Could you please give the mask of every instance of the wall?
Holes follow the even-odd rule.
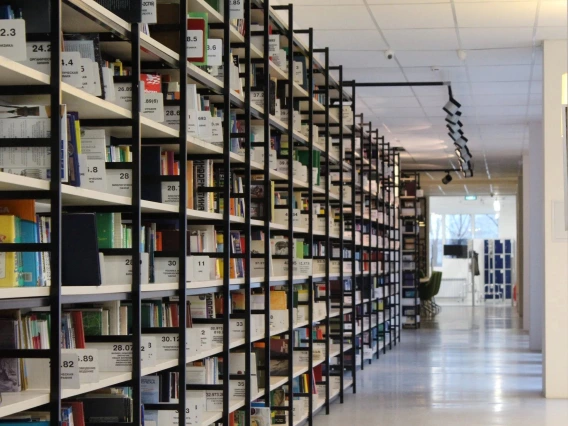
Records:
[[[517,251],[516,255],[517,297],[517,310],[519,314],[523,319],[523,329],[528,329],[524,321],[524,294],[525,290],[524,283],[524,270],[522,262],[524,250],[524,245],[523,224],[524,220],[523,211],[523,200],[524,196],[523,179],[523,170],[521,165],[519,177],[516,208],[517,216]]]
[[[530,222],[530,204],[532,199],[530,190],[531,184],[531,171],[528,151],[523,154],[522,197],[522,227],[521,232],[523,235],[522,241],[523,247],[523,251],[521,263],[523,279],[523,294],[522,298],[523,308],[523,329],[529,330],[529,339],[530,341],[531,308],[530,310],[531,303],[532,285],[530,277],[530,267],[531,263],[530,258]]]
[[[568,240],[560,239],[553,233],[552,210],[555,201],[564,204],[564,152],[561,135],[561,115],[562,75],[567,72],[568,52],[568,43],[564,40],[544,41],[543,104],[544,174],[544,254],[545,258],[544,267],[545,278],[544,301],[544,346],[543,350],[544,370],[543,379],[544,395],[548,398],[568,398]]]

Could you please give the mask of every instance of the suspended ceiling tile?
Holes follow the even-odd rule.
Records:
[[[497,28],[510,27],[533,27],[535,20],[538,1],[521,1],[512,3],[504,2],[487,2],[459,3],[455,4],[455,8],[459,27],[481,28],[486,27],[493,27]]]
[[[471,84],[474,95],[489,95],[512,94],[528,94],[529,88],[529,81],[514,81],[512,82],[475,82]]]
[[[524,48],[496,49],[490,49],[468,50],[466,59],[468,66],[474,67],[479,66],[506,65],[528,65],[532,64],[533,58],[533,47],[526,47]]]
[[[411,118],[423,117],[425,116],[422,108],[416,107],[418,108],[398,108],[387,107],[383,108],[372,108],[373,113],[381,117],[413,117]]]
[[[434,71],[429,67],[405,67],[403,70],[409,81],[442,82],[450,81],[453,82],[467,81],[467,73],[465,67],[440,67],[438,70]]]
[[[379,97],[383,96],[387,97],[408,96],[414,96],[414,95],[410,87],[402,86],[404,87],[357,87],[356,94],[364,98],[371,97]]]
[[[370,6],[370,9],[381,30],[394,29],[440,28],[454,28],[454,22],[452,8],[449,3],[431,3],[429,4],[401,4],[379,5]]]
[[[395,67],[388,68],[380,67],[378,68],[345,68],[343,72],[344,80],[354,80],[357,82],[366,82],[370,83],[379,82],[383,83],[386,82],[405,82],[406,79],[400,68],[393,68]],[[357,91],[364,90],[363,88],[357,88]]]
[[[533,27],[529,27],[513,28],[460,28],[461,47],[464,49],[490,49],[517,48],[532,47],[533,43]]]
[[[396,57],[401,65],[401,66],[406,67],[435,66],[459,66],[463,65],[462,61],[459,58],[455,50],[449,50],[445,51],[441,50],[436,50],[432,51],[404,51],[396,52]]]
[[[331,51],[336,50],[353,50],[357,51],[378,50],[386,50],[389,48],[380,34],[376,29],[370,30],[335,30],[320,30],[314,31],[314,41],[315,45],[322,48],[329,47]]]
[[[531,79],[531,65],[508,65],[506,66],[492,66],[470,67],[468,68],[470,77],[472,82],[490,82],[513,81],[526,81]]]
[[[375,98],[366,98],[365,102],[369,107],[378,108],[382,107],[389,108],[419,108],[420,106],[418,100],[414,97],[377,97]]]
[[[446,101],[449,99],[448,88],[447,86],[414,86],[413,89],[416,96],[446,96]]]
[[[342,64],[344,69],[355,68],[362,69],[366,68],[389,67],[397,67],[397,64],[393,61],[387,60],[382,52],[378,51],[364,51],[342,50],[330,50],[330,61],[336,64]]]
[[[377,29],[365,6],[351,5],[336,6],[330,7],[308,6],[298,6],[294,5],[294,18],[302,28],[308,28],[312,27],[316,30],[324,29],[329,30],[350,30]]]
[[[455,29],[393,29],[391,30],[384,30],[383,33],[391,48],[395,50],[445,50],[458,49],[459,45]]]

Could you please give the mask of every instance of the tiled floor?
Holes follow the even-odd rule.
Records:
[[[541,355],[528,351],[528,335],[519,329],[520,320],[511,308],[497,307],[445,307],[433,322],[416,331],[403,331],[401,344],[358,374],[357,395],[347,392],[344,404],[334,403],[330,415],[317,415],[314,426],[372,426],[376,425],[395,426],[497,426],[568,426],[568,400],[547,400],[541,397]]]

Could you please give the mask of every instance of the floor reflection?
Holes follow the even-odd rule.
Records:
[[[346,425],[439,426],[449,425],[561,426],[568,426],[568,400],[547,400],[541,397],[541,354],[528,351],[528,335],[520,329],[521,321],[511,307],[490,306],[486,307],[444,307],[435,320],[424,324],[421,330],[403,332],[401,346],[383,356],[371,366],[365,366],[364,375],[359,371],[357,395],[346,394],[345,404],[333,404],[330,416],[320,415],[315,418],[314,426]]]

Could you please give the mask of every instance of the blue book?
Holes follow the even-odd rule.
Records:
[[[41,286],[40,277],[40,260],[39,262],[40,252],[22,252],[23,262],[23,286],[30,287]],[[20,220],[20,238],[22,243],[38,243],[38,228],[37,223],[26,220]]]

